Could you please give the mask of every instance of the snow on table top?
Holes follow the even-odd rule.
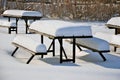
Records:
[[[91,27],[89,26],[85,26],[78,23],[68,22],[69,21],[55,20],[38,20],[40,21],[36,21],[31,24],[30,28],[31,30],[35,30],[35,31],[47,34],[55,37],[56,36],[92,36],[92,34]]]
[[[17,35],[12,42],[20,45],[26,48],[27,48],[32,51],[37,53],[41,52],[45,52],[45,54],[47,50],[45,45],[44,44],[40,44],[40,42],[37,42],[30,38],[30,37],[22,35]]]
[[[108,20],[107,24],[115,25],[120,26],[120,17],[115,17],[111,18],[110,20]]]
[[[41,17],[42,15],[43,14],[37,11],[32,11],[20,10],[7,10],[3,12],[3,15],[18,16],[21,17],[21,16],[25,16],[36,17]]]
[[[91,36],[91,33],[90,26],[73,26],[71,27],[60,28],[56,31],[55,35],[56,33],[56,36]]]
[[[0,20],[0,26],[7,27],[12,27],[10,26],[15,27],[16,27],[16,23],[12,22],[4,21]]]

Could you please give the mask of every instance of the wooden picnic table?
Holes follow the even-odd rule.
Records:
[[[108,22],[105,24],[109,29],[115,29],[115,35],[120,34],[120,17],[113,17],[110,20],[108,20]],[[114,45],[115,47],[114,47],[114,51],[116,51],[117,48],[118,46],[117,45]],[[117,47],[116,46],[117,46]]]
[[[10,18],[16,18],[16,25],[18,25],[18,21],[19,19],[23,19],[25,21],[26,27],[26,35],[28,32],[28,27],[29,29],[28,20],[35,20],[33,21],[38,20],[40,20],[42,17],[43,16],[40,12],[36,11],[32,11],[20,10],[7,10],[5,11],[4,11],[2,15],[3,17],[7,17],[9,22],[10,20]]]
[[[66,21],[56,20],[41,20],[39,21],[35,21],[35,22],[31,24],[30,28],[29,26],[30,31],[37,33],[41,35],[41,43],[44,43],[43,36],[45,36],[53,40],[49,48],[48,47],[48,52],[49,52],[51,47],[53,46],[53,50],[52,50],[54,57],[55,55],[55,40],[57,39],[60,45],[60,63],[64,62],[65,61],[71,61],[75,62],[75,57],[76,51],[75,53],[76,47],[75,49],[76,38],[90,38],[92,37],[92,33],[90,27],[91,26],[82,26],[79,24]],[[73,53],[72,51],[73,55],[71,60],[71,58],[68,58],[63,45],[63,40],[65,39],[73,39]],[[62,58],[65,57],[65,59]]]
[[[108,21],[105,25],[110,29],[115,29],[115,35],[120,34],[120,17],[113,17],[109,20]]]

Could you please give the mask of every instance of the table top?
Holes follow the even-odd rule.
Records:
[[[44,15],[43,14],[37,11],[33,11],[21,10],[7,10],[3,12],[2,16],[6,17],[10,17],[21,18],[40,18]]]
[[[120,28],[120,17],[112,17],[111,20],[110,18],[106,24],[107,27],[112,28]]]
[[[47,36],[51,38],[58,37],[91,37],[92,35],[91,27],[89,26],[82,25],[78,23],[68,22],[70,21],[55,20],[38,20],[40,21],[36,21],[31,24],[29,28],[31,32],[32,31],[33,31],[42,35]]]

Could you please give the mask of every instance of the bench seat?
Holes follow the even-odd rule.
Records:
[[[110,45],[114,46],[114,51],[116,51],[116,48],[120,48],[120,35],[110,34],[101,32],[97,32],[97,34],[96,32],[94,36],[105,40],[109,42]]]
[[[16,46],[16,49],[13,51],[12,56],[14,56],[15,52],[19,49],[17,48],[22,48],[28,51],[32,54],[31,58],[27,61],[27,64],[30,62],[35,55],[43,55],[41,56],[46,55],[47,55],[47,50],[45,45],[44,44],[40,44],[40,43],[35,41],[29,37],[27,36],[21,35],[17,35],[12,42],[12,44]]]
[[[103,55],[102,53],[104,53],[104,52],[109,52],[110,51],[109,44],[107,41],[94,37],[93,38],[78,38],[76,39],[76,44],[77,46],[81,51],[82,49],[80,47],[83,47],[91,50],[95,52],[98,52],[105,62],[106,61],[106,58]],[[69,42],[71,42],[72,43],[72,40],[69,40]],[[67,41],[68,41],[68,40]]]
[[[8,28],[8,32],[10,35],[12,31],[15,31],[17,34],[17,28],[16,23],[12,22],[4,21],[0,21],[0,27]]]
[[[109,43],[107,41],[94,37],[92,38],[86,38],[76,39],[76,43],[79,43],[84,46],[89,47],[95,50],[93,50],[93,51],[97,50],[95,51],[106,51],[107,50],[108,52],[109,48]]]

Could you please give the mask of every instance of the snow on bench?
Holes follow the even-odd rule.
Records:
[[[83,47],[91,50],[95,52],[98,52],[105,62],[106,60],[106,59],[103,55],[102,53],[107,52],[111,51],[110,50],[109,47],[109,43],[107,41],[94,37],[92,38],[77,38],[76,40],[76,44],[79,49],[82,50],[80,47]],[[71,43],[73,43],[73,41],[71,40],[65,40]]]
[[[0,27],[8,28],[8,32],[10,35],[11,31],[15,31],[17,34],[17,28],[16,23],[13,22],[3,21],[1,19],[0,23]]]
[[[101,32],[97,32],[95,35],[95,37],[97,37],[105,40],[109,42],[109,44],[115,47],[114,51],[116,51],[116,48],[120,48],[120,35],[117,35],[105,33]]]
[[[13,51],[12,56],[13,56],[18,49],[18,48],[22,48],[32,53],[32,56],[30,58],[27,62],[27,64],[32,60],[35,55],[42,55],[43,58],[43,55],[47,55],[47,50],[45,45],[44,44],[40,44],[40,43],[35,41],[29,37],[22,35],[17,35],[12,42],[12,44],[16,46],[16,49]]]

